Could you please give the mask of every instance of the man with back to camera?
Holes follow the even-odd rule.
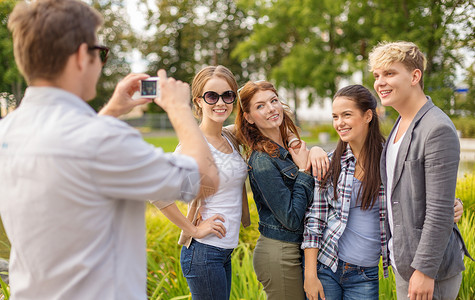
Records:
[[[423,74],[426,64],[425,57],[415,44],[408,42],[395,42],[393,43],[381,43],[373,49],[369,56],[369,63],[375,79],[374,87],[383,105],[393,107],[400,115],[389,136],[381,157],[381,174],[388,201],[388,214],[391,236],[389,242],[390,258],[396,278],[397,299],[456,299],[462,279],[464,253],[470,257],[454,220],[454,200],[460,150],[458,137],[453,124],[447,115],[440,110],[423,91]]]
[[[166,77],[165,71],[159,70],[161,98],[155,100],[167,113],[182,146],[181,155],[166,154],[146,143],[138,132],[112,116],[118,116],[130,110],[133,106],[146,103],[148,99],[132,100],[131,95],[139,89],[140,80],[148,78],[146,74],[131,74],[124,78],[117,86],[111,99],[101,112],[104,116],[98,116],[86,102],[96,96],[96,85],[109,50],[97,44],[96,31],[103,21],[98,12],[79,0],[41,0],[18,4],[10,15],[8,25],[13,35],[15,59],[19,68],[29,85],[20,106],[0,122],[0,211],[4,226],[11,243],[10,266],[10,299],[146,299],[146,267],[144,211],[146,199],[168,202],[178,199],[188,202],[201,193],[211,193],[219,186],[218,173],[208,147],[191,113],[189,85]]]

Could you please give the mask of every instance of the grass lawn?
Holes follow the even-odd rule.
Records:
[[[145,137],[144,140],[149,143],[155,146],[156,147],[160,147],[166,152],[173,152],[178,144],[178,138],[175,136],[159,136],[155,137]]]

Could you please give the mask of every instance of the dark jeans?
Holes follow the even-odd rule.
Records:
[[[341,260],[340,259],[337,270],[335,273],[328,267],[320,263],[317,266],[317,275],[323,286],[326,300],[336,300],[345,299],[343,300],[379,299],[379,289],[378,266],[372,267],[363,267],[347,263]]]
[[[230,298],[232,273],[231,270],[231,255],[234,249],[225,249],[205,244],[192,240],[189,248],[182,246],[180,261],[183,274],[187,281],[192,295],[192,300],[226,300]]]

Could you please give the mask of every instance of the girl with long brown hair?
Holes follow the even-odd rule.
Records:
[[[313,199],[314,180],[310,173],[306,170],[308,154],[305,143],[301,142],[297,149],[290,148],[287,143],[290,135],[295,135],[296,139],[300,139],[297,128],[291,118],[290,109],[280,101],[276,89],[269,81],[247,82],[239,93],[240,103],[235,123],[238,137],[243,144],[248,158],[249,178],[259,216],[259,228],[260,236],[257,241],[253,258],[253,264],[258,280],[262,283],[268,299],[304,299],[300,244],[303,237],[303,222],[306,209]]]
[[[302,245],[305,252],[305,290],[310,300],[322,298],[335,299],[346,299],[351,296],[357,299],[378,299],[379,295],[378,266],[381,255],[385,277],[388,273],[388,260],[386,226],[386,204],[379,171],[379,162],[384,142],[384,138],[380,131],[378,116],[376,112],[377,102],[369,90],[360,85],[352,85],[340,89],[335,95],[333,101],[333,125],[340,137],[336,149],[329,155],[331,159],[329,171],[323,179],[317,183],[314,202],[306,215],[304,241]]]

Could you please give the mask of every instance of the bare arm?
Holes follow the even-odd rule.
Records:
[[[306,168],[307,170],[311,168],[312,166],[312,170],[313,176],[316,176],[318,180],[322,180],[326,173],[329,169],[330,165],[330,162],[328,158],[328,155],[321,147],[315,146],[310,149],[310,151]]]
[[[454,205],[454,223],[458,223],[461,218],[463,214],[463,204],[460,198],[455,198]]]
[[[189,156],[195,159],[198,165],[201,178],[201,188],[198,197],[205,198],[215,193],[219,185],[219,178],[218,170],[215,164],[208,146],[193,116],[190,104],[190,89],[188,84],[176,80],[172,78],[168,78],[164,70],[159,70],[158,75],[160,83],[161,96],[154,101],[167,112],[170,121],[175,130],[181,145],[181,153]]]
[[[195,226],[195,225],[191,223],[189,219],[184,216],[175,204],[172,204],[161,209],[161,212],[173,223],[181,229],[188,235],[195,238],[202,238],[210,234],[214,234],[220,238],[224,237],[226,233],[226,230],[223,224],[224,218],[217,214]]]
[[[153,100],[144,98],[138,99],[132,99],[133,94],[140,89],[140,81],[149,77],[149,75],[145,74],[128,74],[122,81],[118,83],[114,91],[113,95],[106,105],[100,110],[99,115],[107,115],[115,117],[119,117],[119,116],[129,112],[133,107],[147,103],[151,102]]]
[[[329,164],[330,165],[327,153],[321,147],[315,146],[310,149],[307,163],[304,170],[309,171],[312,167],[312,175],[317,177],[319,181],[324,177],[329,168]],[[294,151],[298,153],[302,142],[302,140],[298,139],[296,135],[288,130],[288,137],[287,139],[288,147],[294,149]]]
[[[323,287],[317,275],[317,264],[318,250],[320,249],[314,248],[307,248],[304,250],[305,264],[304,289],[306,293],[307,298],[310,300],[318,300],[320,295],[320,299],[325,299]]]

